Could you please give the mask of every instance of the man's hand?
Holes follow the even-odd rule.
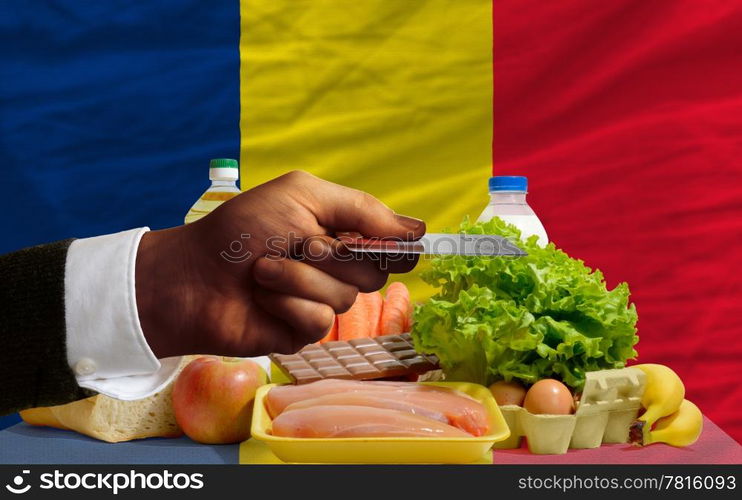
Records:
[[[194,353],[251,356],[277,352],[292,352],[323,337],[332,325],[334,314],[346,311],[353,303],[357,293],[376,290],[384,285],[390,272],[407,272],[416,265],[416,256],[393,261],[352,254],[332,237],[337,232],[357,232],[367,237],[392,237],[408,240],[420,238],[426,230],[423,221],[399,215],[368,194],[322,180],[296,170],[246,192],[223,204],[206,217],[189,225],[146,233],[140,243],[136,263],[136,294],[140,322],[147,341],[157,357]]]

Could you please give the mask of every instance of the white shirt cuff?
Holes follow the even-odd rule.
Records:
[[[152,352],[146,341],[140,325],[136,302],[135,269],[137,251],[142,235],[150,229],[145,227],[113,234],[72,241],[67,254],[65,276],[65,304],[67,339],[67,358],[79,385],[118,399],[132,400],[149,396],[166,386],[175,374],[180,358],[169,358],[160,363]]]

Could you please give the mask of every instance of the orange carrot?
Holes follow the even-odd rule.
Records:
[[[397,334],[407,331],[408,313],[410,305],[410,298],[408,288],[401,282],[393,282],[388,286],[381,316],[380,327],[380,335]]]
[[[355,302],[351,308],[346,312],[338,315],[338,336],[339,340],[349,340],[357,338],[371,337],[375,336],[378,329],[383,300],[381,295],[378,291],[371,293],[359,293]]]
[[[408,297],[407,309],[405,313],[405,318],[404,331],[410,333],[413,320],[414,305]]]
[[[377,291],[366,294],[367,308],[371,334],[368,336],[373,337],[380,335],[381,318],[383,307],[384,299],[382,295],[379,291]]]
[[[334,320],[333,325],[327,334],[318,342],[321,344],[332,341],[338,340],[338,316],[336,315]]]
[[[344,341],[364,336],[365,326],[366,322],[365,315],[360,299],[361,294],[358,294],[356,300],[349,310],[343,313],[337,315],[338,331],[338,339]]]
[[[410,332],[413,320],[414,304],[410,302],[408,304],[408,308],[405,315],[405,322],[404,331],[406,332]]]

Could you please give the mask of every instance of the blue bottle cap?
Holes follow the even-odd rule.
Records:
[[[527,177],[521,176],[494,176],[489,179],[489,192],[498,191],[521,191],[526,192],[528,184]]]

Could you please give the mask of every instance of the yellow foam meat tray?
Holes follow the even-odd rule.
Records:
[[[268,384],[259,388],[256,395],[251,431],[253,438],[266,443],[274,454],[284,462],[305,463],[359,463],[368,464],[439,463],[462,464],[477,461],[497,442],[508,438],[510,431],[490,391],[485,387],[477,384],[460,382],[431,382],[423,384],[446,387],[458,390],[478,400],[484,405],[489,417],[490,432],[485,436],[465,438],[378,437],[362,438],[296,438],[272,436],[271,431],[271,420],[264,403],[265,395],[278,384]]]

